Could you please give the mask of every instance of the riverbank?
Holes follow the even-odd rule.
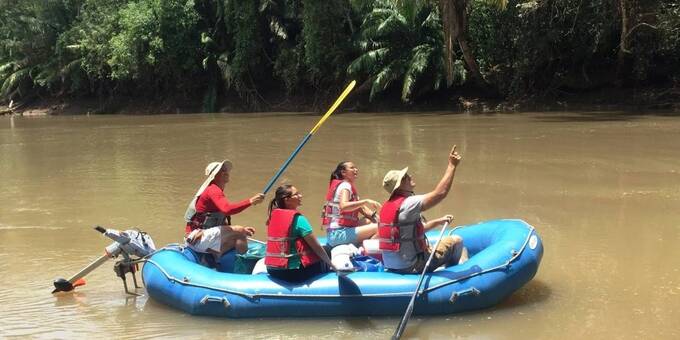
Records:
[[[644,112],[662,110],[668,112],[680,113],[680,87],[668,88],[609,88],[585,92],[562,92],[550,97],[531,97],[512,100],[485,97],[480,91],[451,91],[447,94],[436,94],[412,104],[403,104],[396,95],[369,103],[366,94],[360,93],[349,97],[344,104],[344,111],[355,112],[402,112],[439,111],[486,113],[505,113],[529,111],[600,110],[634,110]],[[104,99],[63,97],[59,98],[39,98],[15,106],[11,109],[5,106],[0,109],[0,115],[13,114],[28,116],[63,115],[110,114],[180,114],[204,112],[199,95],[196,99],[179,96],[164,98],[140,98],[122,96]],[[223,113],[261,112],[321,112],[327,107],[326,100],[304,96],[285,98],[278,94],[268,96],[255,110],[246,106],[237,98],[225,98],[217,111]]]

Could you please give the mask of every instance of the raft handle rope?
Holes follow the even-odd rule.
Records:
[[[243,297],[253,300],[257,300],[261,298],[298,298],[302,297],[311,298],[333,298],[356,297],[381,297],[404,296],[411,296],[413,292],[397,293],[358,294],[341,295],[331,294],[284,294],[274,293],[270,294],[266,293],[262,294],[251,294],[233,290],[216,287],[209,285],[190,282],[189,278],[179,279],[170,274],[159,264],[153,260],[147,259],[145,262],[153,265],[171,282],[183,285],[212,290]],[[178,253],[182,254],[179,250],[170,248],[164,249],[162,250],[178,252]]]
[[[519,251],[513,251],[513,256],[503,264],[483,270],[479,272],[469,274],[465,276],[442,283],[422,290],[420,294],[432,291],[451,284],[474,277],[482,274],[500,269],[508,268],[512,262],[514,262],[524,251],[529,241],[530,237],[534,234],[535,230],[533,226],[527,224],[529,228],[529,232]],[[458,227],[454,229],[461,228],[462,227]]]
[[[449,297],[449,302],[453,304],[457,301],[459,297],[466,295],[471,295],[476,296],[481,294],[481,291],[474,287],[458,292],[453,292],[450,298]]]
[[[210,302],[222,303],[227,310],[231,305],[226,297],[222,296],[222,297],[218,296],[206,295],[200,300],[200,304],[204,305]]]
[[[299,294],[261,293],[251,294],[198,283],[188,282],[170,275],[160,264],[150,259],[147,259],[143,261],[152,264],[159,269],[168,280],[179,284],[212,290],[244,297],[253,300],[257,300],[261,298],[336,298],[359,297],[399,297],[406,296],[410,297],[413,293],[412,292],[394,293],[351,294],[344,295],[330,294]],[[447,281],[422,290],[418,293],[421,295],[452,284],[458,282],[489,272],[509,267],[511,262],[515,261],[523,252],[530,238],[535,233],[535,228],[527,223],[529,230],[527,236],[522,246],[518,252],[503,264]],[[183,253],[178,249],[166,247],[159,249],[156,253],[162,250],[178,252],[183,255]],[[452,232],[463,227],[459,226],[452,230]]]

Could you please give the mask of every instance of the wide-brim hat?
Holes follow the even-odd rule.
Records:
[[[226,159],[220,162],[212,162],[207,165],[205,169],[205,174],[207,177],[201,186],[202,190],[199,189],[200,193],[199,192],[197,196],[211,183],[222,168],[226,168],[226,172],[230,172],[233,167],[232,161]]]
[[[226,159],[220,162],[211,162],[206,166],[205,171],[206,178],[193,197],[189,205],[185,214],[185,220],[188,222],[195,213],[195,204],[197,199],[210,184],[211,184],[215,177],[224,166],[227,172],[230,172],[233,167],[233,164],[230,160]]]
[[[400,185],[402,180],[408,171],[408,166],[400,170],[392,170],[388,171],[384,177],[383,182],[383,188],[391,195]]]

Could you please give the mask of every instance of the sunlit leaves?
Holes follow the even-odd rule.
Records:
[[[401,100],[406,103],[411,102],[420,94],[440,88],[443,70],[442,50],[443,46],[441,24],[437,8],[427,1],[395,1],[379,0],[374,3],[372,11],[367,14],[361,27],[361,40],[356,44],[363,53],[348,66],[349,75],[366,77],[371,83],[370,101],[374,99],[397,82],[401,82]]]

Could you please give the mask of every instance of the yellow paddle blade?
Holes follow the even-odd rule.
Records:
[[[312,136],[316,131],[324,122],[337,108],[341,104],[344,99],[354,87],[357,81],[353,80],[346,88],[336,100],[332,106],[331,106],[327,112],[319,121],[310,132]]]

